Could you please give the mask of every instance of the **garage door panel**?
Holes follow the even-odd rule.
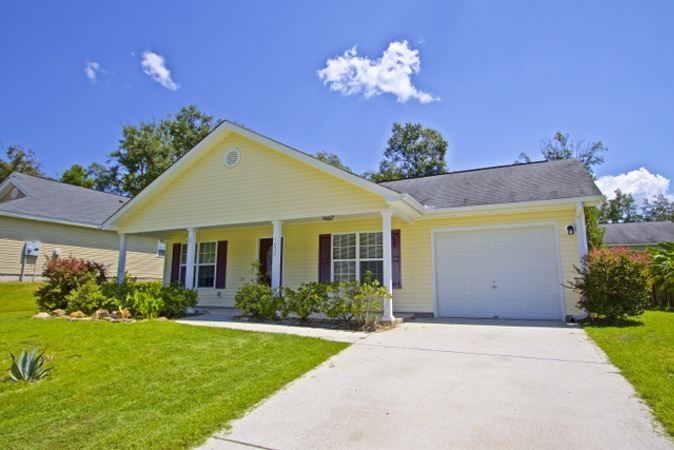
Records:
[[[559,286],[558,251],[553,226],[539,227],[522,227],[509,229],[438,233],[435,237],[436,269],[438,312],[440,316],[560,319],[562,312]]]

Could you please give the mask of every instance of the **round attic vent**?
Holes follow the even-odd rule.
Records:
[[[227,150],[225,156],[225,164],[227,167],[232,168],[236,166],[240,161],[240,152],[238,149],[233,147]]]
[[[18,196],[19,192],[18,188],[14,187],[11,192],[11,194],[10,194],[12,199],[16,199]]]

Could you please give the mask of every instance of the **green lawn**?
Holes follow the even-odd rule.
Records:
[[[151,322],[130,324],[101,322],[69,322],[65,320],[31,320],[30,316],[36,311],[32,294],[34,285],[0,284],[0,448],[186,448],[204,442],[209,435],[228,426],[230,422],[291,381],[345,348],[346,344],[294,336],[189,326],[168,322]],[[45,380],[31,384],[10,382],[7,373],[11,360],[8,351],[37,346],[44,348],[55,369]]]
[[[648,311],[635,321],[625,326],[604,326],[592,325],[584,327],[587,332],[607,354],[612,363],[616,365],[635,388],[638,393],[652,409],[655,415],[663,424],[670,435],[674,437],[674,311]]]

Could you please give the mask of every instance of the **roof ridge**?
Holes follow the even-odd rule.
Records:
[[[387,183],[430,178],[465,173],[479,172],[489,170],[509,168],[522,166],[523,167],[545,163],[554,163],[558,161],[565,161],[576,158],[570,158],[568,159],[547,160],[533,161],[526,163],[516,163],[493,166],[455,171],[439,174],[428,175],[416,177],[383,181],[379,183]]]
[[[103,194],[124,199],[132,199],[124,195],[115,194],[107,192],[81,186],[75,185],[50,178],[45,176],[41,176],[31,175],[15,171],[10,174],[10,178],[13,175],[17,175],[20,177],[26,177],[43,181],[52,182],[68,188],[77,189],[77,188],[91,192],[99,194]]]

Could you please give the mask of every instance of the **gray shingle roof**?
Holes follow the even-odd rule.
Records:
[[[608,224],[602,225],[605,229],[604,242],[610,246],[626,245],[645,244],[656,244],[665,241],[670,242],[674,242],[674,222],[645,222]]]
[[[384,182],[380,184],[397,192],[408,194],[426,207],[445,208],[452,208],[574,198],[601,196],[601,192],[595,184],[591,176],[576,159],[569,159],[503,166],[418,178]]]
[[[30,216],[39,218],[63,221],[99,226],[130,199],[126,197],[101,192],[52,180],[12,172],[8,180],[26,194],[26,196],[0,203],[0,215],[5,212]]]

